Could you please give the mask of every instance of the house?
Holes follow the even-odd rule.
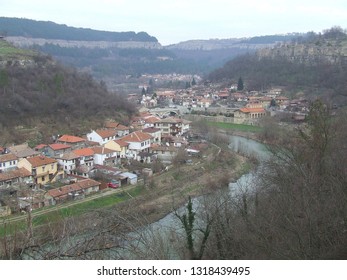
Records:
[[[155,124],[155,128],[159,128],[160,129],[163,136],[172,135],[172,136],[181,135],[182,133],[182,129],[183,123],[182,119],[172,118],[167,118],[159,120]]]
[[[95,164],[102,165],[113,165],[117,164],[117,152],[115,151],[102,146],[100,146],[91,148],[94,152],[94,166]]]
[[[235,123],[240,123],[238,124],[245,123],[251,123],[251,124],[255,121],[265,116],[266,116],[266,112],[264,108],[242,108],[237,110],[236,110],[234,114],[234,119]]]
[[[157,158],[161,160],[163,163],[167,164],[171,163],[175,156],[176,156],[179,149],[173,146],[166,146],[156,145],[152,145],[151,147],[151,151],[157,154]]]
[[[90,179],[84,179],[75,183],[67,185],[47,191],[46,196],[48,200],[50,205],[55,205],[68,200],[74,200],[78,199],[83,198],[87,195],[93,193],[98,192],[99,190],[100,183],[94,180]]]
[[[44,154],[49,157],[59,157],[65,153],[69,152],[72,150],[72,146],[70,145],[59,143],[55,143],[53,144],[48,145],[42,150],[44,150]]]
[[[11,153],[6,153],[8,154],[0,154],[0,173],[3,172],[15,169],[17,168],[18,161],[18,157],[15,155]]]
[[[31,157],[39,155],[40,153],[30,148],[27,143],[19,145],[8,147],[8,149],[9,151],[18,157],[18,159]]]
[[[26,185],[31,184],[33,184],[33,180],[31,172],[24,168],[20,168],[13,170],[9,171],[0,173],[0,189],[6,188],[19,186],[22,184]]]
[[[32,175],[34,179],[35,184],[45,184],[50,182],[54,182],[58,179],[64,178],[64,171],[59,167],[58,169],[58,162],[54,159],[41,155],[33,157],[26,158],[19,160],[18,165],[19,168],[24,168],[29,171]]]
[[[129,134],[130,132],[130,131],[129,127],[123,125],[117,122],[106,122],[105,124],[105,128],[108,130],[112,129],[116,131],[117,132],[117,136],[121,137]]]
[[[202,98],[197,101],[197,105],[202,108],[206,108],[210,107],[211,103],[212,105],[212,100],[207,98]]]
[[[126,142],[121,139],[117,139],[119,140],[112,140],[108,142],[104,145],[104,147],[117,152],[117,156],[120,158],[125,158],[128,151],[129,143]]]
[[[88,178],[88,174],[91,169],[93,168],[94,162],[94,152],[92,148],[81,148],[83,149],[79,149],[73,150],[73,153],[79,157],[76,160],[76,169],[70,174],[82,176],[83,177]]]
[[[77,165],[77,160],[81,157],[73,152],[67,152],[69,153],[65,153],[58,158],[56,158],[56,159],[61,167],[62,166],[63,169],[66,174],[72,174],[72,172],[76,169]]]
[[[159,128],[149,127],[144,129],[143,128],[142,132],[150,134],[152,137],[152,138],[151,142],[156,144],[160,144],[161,142],[161,130]]]
[[[137,155],[141,152],[149,152],[149,150],[151,143],[152,136],[150,134],[139,131],[135,131],[121,138],[122,141],[129,143],[128,152],[128,157],[136,158]]]
[[[107,143],[107,142],[111,140],[115,140],[119,138],[117,135],[117,131],[113,129],[101,129],[94,131],[93,129],[92,132],[87,134],[87,137],[89,141],[93,141],[99,143],[99,145],[103,145]]]
[[[86,140],[80,137],[69,135],[63,135],[59,138],[58,138],[56,142],[59,143],[67,145],[69,145],[73,148],[71,149],[77,149],[82,148],[85,146]]]

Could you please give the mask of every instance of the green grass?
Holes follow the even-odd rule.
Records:
[[[261,132],[262,130],[262,128],[258,126],[249,125],[243,124],[225,123],[219,122],[208,122],[208,125],[211,126],[227,130],[231,130],[245,132],[255,132],[253,133]]]
[[[0,59],[5,59],[3,58],[10,59],[18,59],[31,57],[35,54],[33,51],[17,48],[12,45],[8,42],[4,40],[0,39]]]
[[[144,188],[141,186],[137,186],[127,192],[122,192],[95,199],[90,201],[86,201],[81,203],[64,208],[45,214],[40,215],[33,218],[33,223],[34,227],[43,225],[50,222],[56,222],[63,219],[68,217],[77,216],[106,207],[110,207],[127,200],[133,197],[139,196],[144,192]],[[26,230],[26,221],[19,221],[21,222],[16,222],[6,225],[6,229],[2,224],[0,227],[0,237],[10,234],[14,233],[19,230]]]

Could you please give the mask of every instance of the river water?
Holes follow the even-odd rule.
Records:
[[[120,253],[126,259],[146,257],[152,252],[146,252],[151,245],[157,246],[156,242],[159,240],[161,244],[160,250],[166,252],[164,258],[169,259],[179,259],[180,257],[179,252],[177,252],[172,248],[177,248],[177,244],[174,246],[176,239],[183,240],[185,235],[181,224],[174,212],[172,212],[161,219],[149,225],[135,233],[130,233],[133,239],[136,244],[127,244],[131,246],[124,250]],[[269,153],[264,145],[254,140],[239,136],[230,136],[230,142],[229,147],[236,152],[248,156],[258,159],[259,167],[243,175],[235,182],[229,183],[228,190],[227,189],[228,195],[236,197],[244,193],[248,193],[255,189],[257,182],[257,174],[261,169],[261,163],[269,157]],[[211,201],[213,201],[213,197],[219,194],[211,194],[192,199],[194,212],[197,212],[196,219],[197,226],[200,223],[199,216],[203,216],[207,213],[202,213],[205,209],[204,205],[208,204]],[[183,206],[178,209],[176,213],[181,214],[185,212],[187,206]],[[135,249],[136,247],[137,255],[133,256],[134,247]],[[153,252],[158,251],[158,247],[152,250]],[[149,256],[153,259],[153,254]]]

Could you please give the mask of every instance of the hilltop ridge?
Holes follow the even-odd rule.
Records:
[[[132,31],[123,32],[100,31],[87,28],[81,28],[71,27],[64,24],[59,24],[48,21],[38,21],[29,19],[0,17],[0,35],[9,36],[35,38],[40,38],[62,40],[87,41],[108,41],[113,42],[128,41],[151,42],[159,42],[154,36],[149,35],[145,32],[140,32],[136,33]]]

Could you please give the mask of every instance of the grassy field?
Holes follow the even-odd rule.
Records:
[[[102,197],[89,201],[84,201],[75,205],[58,209],[55,211],[33,217],[32,221],[34,226],[40,226],[46,223],[58,221],[65,218],[76,216],[105,207],[109,207],[121,202],[125,201],[133,197],[139,196],[144,190],[143,186],[139,185],[127,192],[121,192]],[[5,225],[0,225],[0,237],[9,234],[13,233],[19,230],[26,230],[26,221],[20,221],[18,222],[14,222],[9,225],[3,226]]]
[[[242,124],[226,123],[218,122],[208,122],[208,125],[214,127],[227,130],[232,131],[250,132],[255,133],[260,132],[262,131],[262,127],[250,125]]]
[[[22,49],[18,48],[15,47],[6,41],[2,39],[0,39],[0,59],[21,59],[28,58],[32,57],[35,53],[32,51]]]

